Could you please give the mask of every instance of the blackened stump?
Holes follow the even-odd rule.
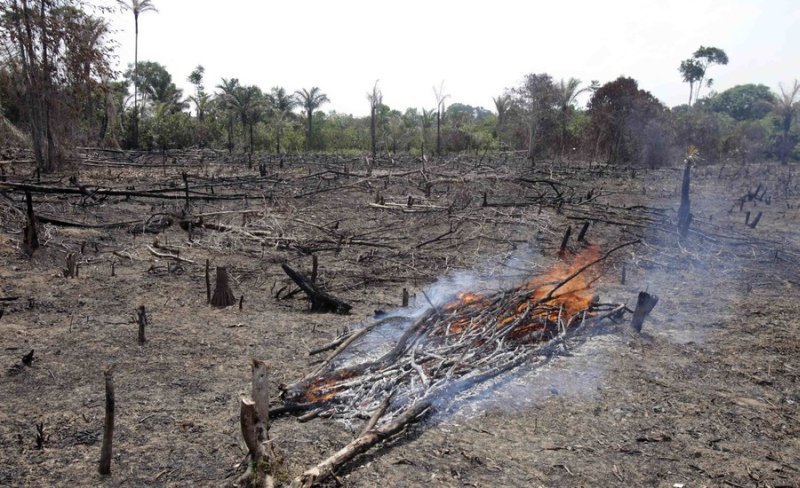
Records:
[[[235,304],[236,300],[230,286],[228,273],[226,267],[217,267],[216,278],[216,286],[211,301],[211,305],[217,307],[227,307]]]

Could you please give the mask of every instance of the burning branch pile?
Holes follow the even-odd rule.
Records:
[[[432,306],[414,318],[391,317],[368,325],[341,338],[329,348],[336,348],[315,371],[299,381],[283,388],[284,411],[309,411],[300,418],[308,419],[318,416],[334,417],[345,421],[368,420],[361,435],[334,455],[306,472],[295,484],[299,486],[309,486],[332,473],[337,467],[377,443],[401,431],[406,425],[419,419],[431,409],[470,387],[488,380],[525,362],[545,361],[552,357],[568,339],[597,330],[608,319],[621,317],[627,309],[624,305],[598,303],[590,288],[597,275],[596,265],[630,242],[601,255],[596,247],[588,247],[568,262],[560,262],[547,273],[528,280],[511,289],[489,294],[463,293],[441,306]],[[394,346],[377,359],[353,364],[341,364],[358,339],[380,327],[395,327],[399,324],[407,326]]]

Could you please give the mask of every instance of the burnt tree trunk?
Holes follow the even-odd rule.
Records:
[[[300,287],[307,296],[311,302],[311,311],[320,313],[331,312],[339,314],[347,314],[352,307],[351,305],[337,298],[336,298],[321,290],[305,276],[301,273],[292,269],[287,264],[281,264],[282,268],[287,275]]]
[[[691,211],[690,198],[689,194],[690,192],[691,164],[688,160],[683,173],[683,177],[681,193],[681,202],[678,213],[678,230],[681,238],[686,238],[693,218]]]
[[[217,267],[216,276],[216,286],[211,301],[211,305],[217,307],[226,307],[234,305],[236,301],[235,297],[231,289],[229,281],[229,276],[226,267]]]
[[[138,344],[141,345],[145,344],[146,340],[145,333],[145,329],[148,323],[148,321],[145,306],[141,304],[137,309],[138,336]]]
[[[112,444],[114,425],[115,398],[113,380],[113,370],[110,368],[104,371],[105,385],[106,405],[104,427],[100,461],[98,470],[101,475],[107,475],[111,473]]]
[[[32,256],[35,250],[39,248],[38,234],[36,226],[37,224],[37,220],[33,210],[31,192],[25,189],[26,204],[27,212],[26,210],[27,221],[24,230],[23,250],[28,256]]]
[[[659,300],[657,296],[644,292],[640,292],[637,299],[637,304],[632,317],[631,326],[636,332],[641,332],[644,321],[649,314],[653,309]]]

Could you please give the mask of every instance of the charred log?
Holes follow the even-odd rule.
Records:
[[[309,279],[301,273],[293,269],[285,264],[281,264],[282,268],[287,275],[300,287],[307,296],[311,303],[311,312],[325,313],[330,312],[340,314],[348,314],[352,306],[349,304],[321,290]]]

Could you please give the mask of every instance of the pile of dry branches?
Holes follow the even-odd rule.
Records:
[[[342,464],[373,445],[394,435],[426,414],[432,407],[442,404],[461,392],[524,363],[537,364],[545,362],[557,353],[567,340],[599,330],[608,319],[621,318],[627,309],[624,304],[600,304],[591,294],[588,270],[608,258],[613,252],[634,242],[621,245],[598,257],[596,251],[589,248],[568,263],[562,262],[547,274],[525,282],[511,289],[485,295],[463,294],[442,306],[431,306],[415,318],[392,317],[377,321],[339,338],[337,342],[319,350],[335,349],[317,369],[294,384],[283,387],[284,406],[279,411],[305,411],[302,420],[328,415],[347,422],[368,420],[360,436],[335,454],[302,475],[295,483],[300,486],[310,486],[332,473]],[[346,357],[358,339],[381,327],[397,327],[398,323],[406,328],[393,347],[377,359],[341,366],[341,358]]]

